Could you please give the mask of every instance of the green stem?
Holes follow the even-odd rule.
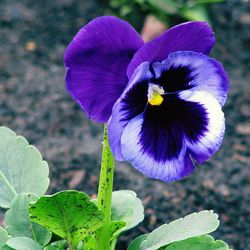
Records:
[[[116,245],[117,241],[117,238],[115,239],[111,242],[111,248],[109,249],[114,250],[115,250]]]
[[[98,192],[98,196],[97,200],[99,208],[104,212],[105,216],[105,225],[100,229],[96,233],[96,250],[110,250],[110,231],[111,211],[112,193],[113,187],[114,165],[114,158],[111,151],[108,140],[108,134],[106,125],[104,125],[103,144],[102,160]]]

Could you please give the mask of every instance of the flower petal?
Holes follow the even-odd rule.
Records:
[[[181,146],[178,157],[164,160],[166,161],[160,161],[153,156],[150,152],[143,151],[140,136],[142,130],[143,122],[143,113],[130,121],[124,130],[121,139],[121,144],[122,152],[124,159],[131,163],[135,168],[147,176],[151,178],[158,179],[168,182],[180,179],[190,174],[194,170],[194,166],[184,143]],[[165,142],[162,146],[162,147],[167,146]],[[159,147],[154,150],[161,150]],[[157,138],[163,140],[166,138]],[[150,140],[155,138],[147,138]]]
[[[190,51],[199,52],[204,54],[208,54],[214,45],[215,39],[213,32],[209,26],[206,22],[188,22],[174,27],[168,30],[158,37],[154,39],[150,42],[141,47],[134,56],[128,67],[127,72],[128,77],[130,78],[137,67],[144,61],[153,62],[161,61],[167,58],[169,53],[177,51]]]
[[[125,127],[132,118],[143,112],[147,104],[148,79],[152,78],[152,75],[149,69],[149,65],[146,61],[137,68],[128,85],[124,91],[122,95],[115,104],[113,108],[112,115],[109,120],[108,125],[108,130],[110,145],[113,153],[116,159],[122,161],[123,157],[121,153],[121,144],[120,139],[123,131]]]
[[[198,140],[190,140],[190,138],[186,138],[186,144],[192,156],[192,158],[196,160],[200,164],[211,157],[219,148],[222,142],[225,130],[225,122],[224,115],[218,102],[214,97],[206,92],[200,91],[194,91],[190,96],[190,91],[188,90],[179,94],[180,98],[184,99],[189,102],[195,102],[204,107],[206,111],[207,115],[207,130],[200,136]],[[189,124],[189,126],[193,126],[193,124]]]
[[[193,171],[195,167],[191,159],[193,159],[200,163],[207,159],[216,152],[221,144],[224,132],[224,116],[219,103],[214,97],[205,92],[199,91],[194,91],[190,96],[190,89],[179,93],[176,95],[165,96],[163,106],[147,106],[144,112],[131,119],[122,132],[120,141],[121,145],[121,153],[124,159],[129,162],[137,169],[149,177],[169,182],[180,179],[188,175]]]
[[[135,52],[144,44],[139,35],[130,24],[115,17],[107,16],[103,16],[95,19],[82,28],[77,34],[66,50],[65,55],[65,63],[67,70],[66,76],[67,90],[91,119],[100,122],[107,122],[111,114],[113,105],[120,96],[128,82],[126,71],[128,65]]]
[[[190,152],[186,145],[186,137],[191,142],[197,142],[204,134],[207,130],[208,123],[206,109],[198,103],[189,101],[182,100],[175,94],[164,96],[164,102],[159,106],[148,105],[144,112],[133,118],[129,122],[121,133],[121,153],[125,160],[129,162],[136,168],[149,177],[159,179],[166,181],[171,181],[176,180],[188,175],[194,170],[194,166],[192,162]]]
[[[189,89],[193,91],[205,91],[209,93],[215,97],[222,106],[225,103],[229,89],[229,81],[226,73],[222,66],[219,62],[200,53],[191,52],[187,51],[180,51],[169,54],[168,58],[161,63],[165,69],[158,73],[158,80],[156,79],[155,81],[166,86],[166,91],[170,92],[175,91]],[[159,67],[157,62],[155,67]]]

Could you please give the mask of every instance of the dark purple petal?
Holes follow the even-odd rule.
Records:
[[[127,72],[129,78],[131,77],[134,71],[141,63],[145,61],[152,62],[160,62],[168,57],[169,53],[177,51],[190,51],[199,52],[204,54],[208,54],[211,50],[215,42],[215,38],[213,32],[209,26],[206,22],[187,22],[172,28],[150,42],[141,47],[134,56],[128,67]]]
[[[130,120],[144,111],[147,104],[148,78],[149,80],[152,76],[152,75],[149,69],[149,63],[142,63],[137,69],[135,73],[132,77],[127,87],[124,91],[122,95],[115,104],[113,108],[112,115],[108,123],[108,129],[110,145],[113,153],[116,159],[122,161],[123,159],[121,152],[121,144],[120,140],[123,130]]]
[[[189,153],[186,148],[185,144],[182,143],[182,147],[179,151],[178,156],[164,161],[160,161],[153,156],[156,154],[152,154],[152,151],[146,152],[143,148],[141,140],[142,125],[144,120],[143,113],[130,121],[124,130],[122,134],[121,141],[121,146],[122,152],[124,159],[131,163],[134,167],[147,176],[151,178],[158,179],[168,182],[177,180],[182,178],[190,174],[195,168],[190,157]],[[153,149],[155,152],[159,149],[162,153],[162,147],[166,147],[168,143],[164,142],[160,148]],[[156,136],[159,140],[164,141],[164,138],[161,138],[162,135],[158,133]],[[153,139],[152,144],[158,139],[150,137],[150,139]]]
[[[65,63],[67,70],[66,76],[67,90],[91,119],[102,123],[107,122],[111,114],[113,105],[122,93],[128,82],[126,71],[128,65],[135,52],[144,44],[139,35],[130,24],[115,17],[107,16],[103,16],[95,19],[82,28],[77,34],[66,50],[65,55]]]
[[[164,87],[165,92],[173,92],[187,90],[189,89],[193,91],[205,91],[209,93],[215,97],[222,106],[225,103],[229,89],[229,81],[226,73],[223,68],[221,64],[214,59],[208,57],[200,53],[184,51],[170,53],[168,58],[161,63],[156,63],[152,65],[155,71],[155,77],[152,81]]]

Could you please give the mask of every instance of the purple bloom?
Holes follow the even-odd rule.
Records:
[[[111,149],[116,159],[128,161],[137,169],[149,177],[166,181],[172,181],[185,177],[195,169],[193,161],[201,163],[211,157],[218,149],[221,144],[225,128],[224,117],[221,107],[225,103],[229,86],[228,78],[221,64],[217,61],[207,56],[214,44],[215,40],[213,33],[206,22],[189,22],[174,27],[148,43],[144,44],[138,33],[126,22],[114,17],[98,17],[82,28],[75,37],[68,47],[65,54],[65,63],[67,70],[66,79],[68,91],[92,120],[103,123],[108,122]]]

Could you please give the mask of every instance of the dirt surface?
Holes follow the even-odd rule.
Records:
[[[101,147],[102,127],[88,120],[78,107],[67,94],[64,87],[64,77],[63,54],[65,48],[79,28],[92,18],[104,14],[103,4],[94,0],[83,0],[79,1],[69,0],[40,1],[24,0],[1,0],[0,6],[0,124],[11,128],[28,138],[29,142],[36,145],[50,165],[51,179],[50,193],[69,188],[82,190],[91,195],[96,194],[99,168]],[[211,14],[213,25],[217,38],[217,43],[212,55],[222,61],[230,76],[231,82],[231,91],[227,103],[224,108],[227,125],[226,133],[223,145],[217,154],[210,160],[197,169],[193,175],[186,179],[173,183],[168,183],[147,179],[127,164],[117,164],[115,176],[115,189],[130,189],[135,190],[143,201],[146,209],[146,216],[144,221],[136,230],[128,232],[121,237],[117,249],[122,250],[126,248],[128,242],[140,234],[148,232],[165,222],[170,221],[186,214],[204,209],[214,209],[220,216],[221,224],[214,236],[228,242],[233,249],[240,250],[250,249],[250,156],[249,148],[250,140],[250,77],[249,73],[250,59],[250,2],[246,0],[232,0],[222,4],[214,4],[211,8]],[[141,27],[140,21],[136,26]]]

